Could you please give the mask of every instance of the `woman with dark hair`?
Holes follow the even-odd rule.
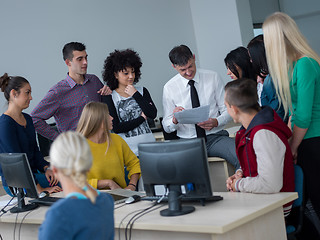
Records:
[[[8,103],[8,108],[0,117],[0,153],[26,153],[29,163],[31,169],[34,174],[37,185],[38,192],[41,192],[45,190],[49,192],[58,192],[62,190],[59,186],[56,186],[57,180],[49,167],[49,163],[44,160],[37,145],[35,131],[31,117],[27,114],[22,112],[24,109],[28,108],[31,100],[32,100],[31,91],[31,87],[29,83],[25,78],[17,76],[12,77],[5,73],[0,79],[0,87]],[[11,194],[4,178],[0,166],[0,174],[2,178],[2,183],[7,193]]]
[[[288,121],[288,118],[284,116],[284,111],[283,106],[279,106],[279,102],[273,82],[271,77],[269,73],[265,50],[263,39],[263,35],[262,34],[253,38],[249,43],[247,47],[251,58],[252,65],[253,71],[255,75],[255,79],[259,82],[263,83],[263,86],[261,94],[261,106],[269,106],[274,109],[281,118],[286,122]]]
[[[254,80],[255,80],[253,73],[252,66],[252,64],[250,60],[250,57],[246,48],[244,47],[239,47],[229,52],[225,58],[224,61],[227,68],[227,75],[230,75],[231,79],[235,80],[239,78],[248,78]]]
[[[142,63],[140,58],[136,51],[129,49],[123,50],[116,50],[107,57],[104,63],[104,69],[102,73],[103,79],[113,92],[111,95],[105,96],[102,97],[102,101],[108,104],[110,114],[113,118],[113,131],[121,136],[127,143],[135,154],[138,155],[138,144],[141,142],[146,142],[155,141],[153,135],[147,122],[147,118],[154,119],[157,115],[157,110],[147,89],[143,87],[136,87],[135,84],[139,81],[141,74],[140,67],[141,69]]]

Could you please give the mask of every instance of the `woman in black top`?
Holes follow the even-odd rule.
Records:
[[[134,85],[139,81],[141,74],[140,67],[141,69],[142,63],[140,58],[136,51],[129,49],[123,50],[116,50],[109,55],[104,62],[103,79],[113,92],[111,95],[105,96],[102,97],[102,101],[108,104],[110,114],[113,118],[113,131],[123,137],[130,147],[133,152],[138,156],[138,149],[137,147],[140,142],[146,142],[155,141],[147,122],[147,118],[155,119],[157,115],[157,110],[146,87],[138,87]]]

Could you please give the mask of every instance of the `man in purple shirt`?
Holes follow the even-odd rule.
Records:
[[[101,101],[101,94],[110,93],[110,89],[102,84],[97,76],[89,74],[87,74],[87,57],[86,48],[84,44],[76,42],[70,42],[65,45],[63,49],[63,57],[69,71],[66,78],[52,87],[41,101],[33,110],[31,114],[36,131],[43,136],[49,139],[53,140],[62,132],[70,130],[75,130],[82,111],[85,105],[86,104],[91,101]],[[55,119],[58,131],[55,130],[45,121],[53,116]]]

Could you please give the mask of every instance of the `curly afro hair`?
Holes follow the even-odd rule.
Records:
[[[126,49],[124,50],[116,50],[113,52],[105,59],[102,73],[103,81],[109,86],[111,90],[114,90],[118,88],[118,81],[115,77],[115,73],[117,73],[124,70],[128,67],[129,67],[133,68],[135,72],[135,76],[134,83],[136,83],[139,81],[141,74],[140,67],[141,69],[142,63],[138,53],[131,49]]]

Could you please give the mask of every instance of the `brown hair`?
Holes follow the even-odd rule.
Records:
[[[0,87],[2,92],[4,92],[4,95],[7,101],[9,102],[10,98],[10,93],[12,89],[13,89],[19,93],[20,93],[20,89],[26,84],[30,84],[29,83],[25,78],[18,76],[13,76],[15,77],[9,76],[6,72],[4,75],[0,77]]]
[[[260,109],[259,102],[258,104],[258,99],[257,90],[255,82],[250,79],[244,78],[239,78],[239,79],[232,81],[228,82],[225,87],[225,101],[229,104],[238,107],[242,112],[249,113],[253,111],[259,111]]]

